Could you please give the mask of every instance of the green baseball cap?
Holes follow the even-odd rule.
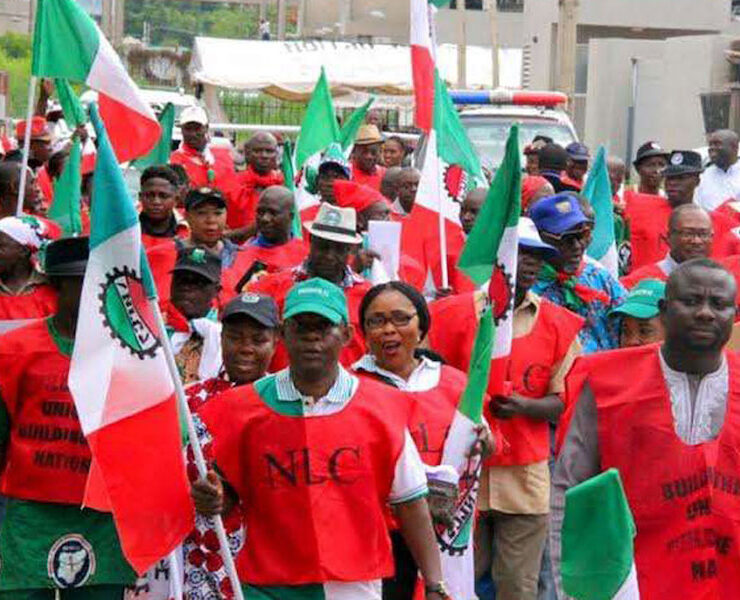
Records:
[[[298,283],[291,288],[285,300],[283,315],[284,320],[303,313],[313,313],[323,316],[334,324],[345,323],[349,322],[347,302],[344,292],[340,287],[322,278],[313,278]]]
[[[623,304],[611,310],[610,315],[629,316],[640,319],[647,319],[655,317],[659,314],[659,309],[658,304],[660,300],[665,298],[665,290],[666,286],[665,282],[655,279],[645,279],[636,284],[630,291]]]

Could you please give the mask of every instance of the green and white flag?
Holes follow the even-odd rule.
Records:
[[[299,135],[297,140],[295,152],[295,169],[300,170],[311,156],[321,152],[330,144],[340,140],[340,131],[337,121],[327,78],[322,66],[319,78],[313,91],[303,118]]]
[[[482,461],[480,455],[469,457],[470,451],[476,437],[475,427],[482,422],[483,402],[488,384],[494,333],[492,311],[488,307],[480,319],[469,368],[467,385],[461,397],[445,442],[441,464],[453,466],[459,474],[459,488],[453,527],[437,526],[436,532],[442,560],[443,577],[453,598],[475,598],[473,548],[472,537]]]
[[[504,393],[504,383],[509,356],[511,351],[514,296],[517,273],[518,243],[517,227],[521,210],[521,173],[518,124],[510,128],[504,159],[496,174],[474,226],[468,237],[457,265],[478,285],[488,283],[488,291],[493,311],[493,317],[496,330],[495,341],[491,358],[492,362],[491,391],[497,393]]]
[[[636,529],[617,469],[610,469],[569,489],[565,495],[565,507],[561,538],[561,572],[563,589],[568,596],[581,600],[639,600],[640,596],[634,561],[634,540]]]
[[[372,96],[365,104],[355,109],[345,121],[340,130],[340,142],[343,150],[347,152],[351,150],[358,132],[364,122],[370,107],[376,99]]]
[[[152,150],[146,155],[132,162],[138,168],[142,170],[153,165],[165,165],[169,163],[169,158],[172,150],[171,146],[172,142],[172,133],[174,128],[175,118],[175,109],[173,103],[167,103],[158,118],[162,131],[161,135],[159,140]]]
[[[54,194],[53,201],[48,211],[48,217],[60,225],[64,237],[78,236],[82,231],[81,215],[82,155],[81,143],[78,137],[74,137],[70,152],[61,175],[54,183]]]
[[[588,256],[600,262],[609,272],[613,277],[618,278],[618,254],[616,246],[612,193],[606,159],[606,152],[604,146],[600,146],[583,190],[583,194],[589,201],[595,213],[595,222],[592,234],[592,240],[587,250]]]

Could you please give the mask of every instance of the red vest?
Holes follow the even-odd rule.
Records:
[[[161,244],[148,248],[146,252],[153,278],[155,282],[160,301],[165,302],[169,301],[173,270],[177,259],[177,248],[176,241],[181,238],[169,238],[163,240]],[[221,310],[236,294],[235,288],[242,274],[235,269],[236,263],[228,268],[222,268],[221,275],[221,289],[215,301],[215,306]]]
[[[625,216],[630,228],[630,237],[632,249],[632,257],[631,262],[633,271],[641,267],[663,259],[669,250],[667,243],[663,238],[667,235],[667,226],[671,208],[666,198],[656,195],[640,193],[628,190],[624,194],[624,200],[626,204]]]
[[[370,282],[363,281],[343,290],[347,299],[350,323],[354,326],[354,333],[352,339],[341,351],[339,361],[343,366],[348,367],[361,358],[365,353],[365,345],[359,324],[359,307],[363,297],[371,287]],[[296,282],[295,274],[292,270],[269,274],[259,279],[255,282],[247,285],[247,291],[271,296],[277,304],[281,315],[283,308],[284,302],[288,292]],[[288,356],[282,341],[279,341],[269,371],[274,372],[288,366]]]
[[[595,398],[597,409],[599,448],[602,468],[618,467],[636,524],[635,559],[641,596],[644,600],[679,598],[690,600],[716,600],[733,598],[740,588],[740,381],[740,359],[731,353],[727,354],[730,381],[725,422],[717,440],[693,446],[685,445],[675,433],[670,401],[659,362],[658,345],[636,348],[621,356],[633,376],[625,380],[625,371],[615,368],[613,352],[588,356],[588,381]]]
[[[583,318],[543,298],[533,327],[529,334],[513,339],[506,380],[511,382],[514,392],[529,398],[541,398],[548,394],[549,383],[554,371],[566,356],[584,323]],[[507,448],[502,452],[491,457],[486,465],[527,465],[546,459],[550,456],[549,421],[520,416],[507,419],[494,419],[507,444]],[[490,414],[488,404],[486,414],[489,421],[495,418]]]
[[[378,579],[393,574],[393,559],[383,511],[391,490],[396,462],[403,448],[405,427],[408,417],[408,401],[404,394],[379,383],[362,380],[352,400],[340,411],[331,415],[304,418],[296,414],[282,414],[276,411],[301,410],[301,403],[276,401],[274,377],[266,377],[253,386],[239,387],[224,393],[217,402],[209,402],[199,413],[212,435],[215,460],[243,502],[249,541],[236,558],[240,579],[254,585],[297,585],[330,581],[353,582]]]
[[[219,189],[227,197],[231,195],[235,184],[235,173],[233,161],[230,151],[226,148],[209,147],[214,159],[214,164],[209,165],[200,153],[182,143],[180,147],[170,155],[170,164],[181,164],[185,168],[189,181],[189,187],[196,188],[205,186]]]
[[[382,180],[386,172],[385,167],[380,166],[376,166],[372,174],[369,174],[362,171],[355,165],[353,165],[351,179],[357,183],[371,187],[379,191]]]
[[[0,294],[0,321],[5,320],[13,320],[39,318],[48,316],[52,314],[56,311],[57,301],[57,294],[54,288],[50,285],[42,284],[32,288],[30,292],[18,295],[8,295]]]
[[[467,377],[464,373],[453,367],[442,365],[439,384],[431,390],[410,394],[412,401],[408,428],[422,459],[425,464],[432,466],[440,465],[445,442],[458,404],[467,382]]]
[[[260,194],[268,187],[275,185],[284,185],[284,176],[280,171],[274,170],[266,175],[259,175],[250,165],[246,170],[236,175],[235,189],[227,210],[227,223],[230,229],[234,229],[255,224],[256,209]]]
[[[628,290],[634,287],[636,284],[645,279],[657,279],[661,281],[667,281],[668,277],[663,270],[659,267],[657,263],[647,264],[633,271],[628,275],[621,278],[620,281]]]
[[[478,316],[476,310],[474,292],[454,295],[430,302],[429,307],[431,318],[431,328],[428,335],[430,348],[441,355],[447,363],[463,372],[467,372],[477,330]]]
[[[81,504],[91,460],[91,454],[82,432],[72,398],[67,386],[70,359],[60,353],[48,331],[46,320],[39,320],[0,337],[0,387],[3,401],[9,413],[11,428],[4,469],[0,481],[0,490],[3,495],[26,500],[71,504]]]
[[[284,244],[268,247],[263,247],[249,244],[243,247],[236,259],[232,269],[242,276],[249,270],[256,261],[264,263],[267,268],[267,273],[277,272],[299,266],[305,259],[308,253],[308,247],[303,240],[295,238],[290,240]]]

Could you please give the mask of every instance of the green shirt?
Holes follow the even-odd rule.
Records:
[[[123,556],[111,514],[71,505],[47,503],[8,498],[5,517],[0,528],[0,591],[24,589],[116,584],[133,584],[137,578]],[[59,352],[67,356],[71,355],[73,341],[60,336],[49,317],[46,324]],[[0,444],[5,444],[10,434],[10,419],[5,405],[0,400]]]

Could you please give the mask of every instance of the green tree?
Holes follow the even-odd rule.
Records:
[[[8,115],[21,118],[25,113],[30,72],[31,54],[31,43],[30,36],[16,33],[7,33],[0,37],[0,70],[8,71],[9,83],[9,100]]]

